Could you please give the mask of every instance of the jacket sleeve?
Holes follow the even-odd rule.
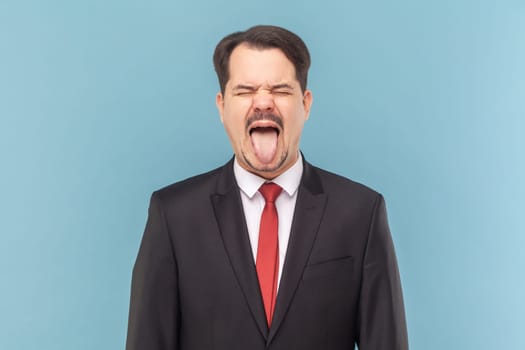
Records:
[[[177,269],[173,247],[160,201],[154,192],[151,198],[147,223],[138,254],[133,270],[126,350],[174,350],[178,349],[179,308],[178,303]]]
[[[358,316],[358,346],[360,350],[408,350],[408,340],[404,307],[401,284],[394,247],[387,221],[387,214],[383,198],[380,194],[376,201],[370,225],[367,243],[364,258]]]

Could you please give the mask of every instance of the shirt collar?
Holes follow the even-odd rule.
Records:
[[[298,158],[294,165],[277,177],[271,181],[279,185],[289,196],[293,196],[297,190],[300,183],[303,171],[302,154],[299,152]],[[244,169],[238,162],[235,156],[234,165],[234,175],[238,185],[243,192],[251,199],[257,192],[262,184],[268,181],[267,180]]]

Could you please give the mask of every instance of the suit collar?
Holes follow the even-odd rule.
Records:
[[[243,209],[238,186],[233,171],[233,157],[220,171],[217,183],[216,192],[210,196],[213,206],[220,233],[233,270],[243,294],[249,309],[264,339],[268,338],[268,329],[257,277],[254,259],[252,253]]]
[[[232,157],[226,164],[218,169],[219,172],[216,186],[215,195],[224,195],[228,194],[232,191],[239,189],[234,175],[233,168],[234,158]]]
[[[302,155],[303,163],[303,174],[300,186],[302,186],[305,190],[309,191],[312,195],[316,195],[324,193],[322,183],[315,167],[306,161]]]
[[[304,170],[298,194],[286,257],[277,298],[275,310],[272,323],[267,341],[267,345],[272,341],[284,319],[301,280],[303,272],[308,260],[324,214],[327,197],[323,190],[322,184],[315,168],[307,162],[303,161]]]

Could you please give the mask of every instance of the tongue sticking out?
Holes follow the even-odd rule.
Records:
[[[269,128],[258,128],[254,129],[251,133],[251,139],[252,145],[255,151],[255,154],[261,163],[270,163],[274,158],[276,153],[277,147],[278,134],[276,129],[268,127]]]

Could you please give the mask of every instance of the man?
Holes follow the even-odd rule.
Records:
[[[314,167],[305,161],[299,151],[301,131],[310,111],[313,95],[306,87],[310,57],[306,46],[298,36],[282,28],[271,26],[258,26],[227,36],[215,47],[214,62],[221,89],[216,98],[217,107],[235,154],[234,158],[222,167],[161,189],[152,195],[147,225],[133,272],[127,350],[238,350],[272,349],[277,350],[350,350],[357,344],[360,350],[381,350],[408,349],[404,310],[399,275],[382,196],[364,186]]]

